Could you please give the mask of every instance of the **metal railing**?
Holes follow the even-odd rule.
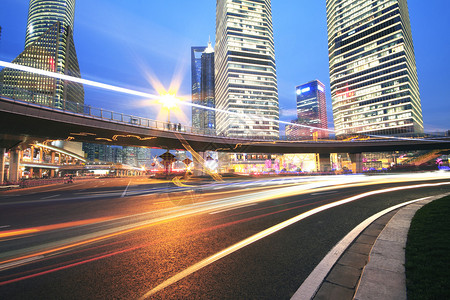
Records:
[[[57,99],[52,95],[38,93],[4,84],[0,82],[0,95],[9,100],[23,104],[37,106],[42,108],[55,110],[116,123],[151,129],[174,132],[179,132],[207,136],[221,137],[225,138],[227,136],[218,135],[214,129],[203,129],[185,125],[155,120],[143,117],[121,113],[84,104]],[[231,137],[238,139],[256,141],[284,141],[309,142],[350,141],[347,139],[341,139],[329,138],[325,139],[307,140],[290,136],[281,136],[277,137],[269,136],[250,136],[246,135],[241,137]],[[438,137],[440,138],[447,134],[410,134],[390,136],[370,137],[363,135],[349,140],[353,141],[365,141],[369,139],[383,140],[399,138],[409,138],[413,139]]]

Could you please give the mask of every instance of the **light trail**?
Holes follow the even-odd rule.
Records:
[[[0,66],[41,75],[59,79],[66,80],[90,86],[135,96],[156,100],[161,99],[162,96],[134,90],[111,85],[94,81],[52,72],[16,64],[0,60]],[[233,112],[221,109],[204,106],[185,101],[178,101],[178,103],[192,107],[200,108],[201,109],[214,111],[236,116],[243,119],[249,118],[255,120],[274,122],[280,124],[290,125],[312,129],[326,131],[330,133],[336,133],[335,130],[321,128],[300,124],[279,120],[266,118],[261,116],[252,116],[241,113]],[[366,135],[372,137],[391,139],[410,140],[416,141],[421,140],[427,141],[427,139],[417,139],[402,137],[398,137],[374,135]]]
[[[4,67],[32,73],[58,79],[66,80],[86,85],[108,90],[141,97],[153,99],[159,99],[161,96],[148,93],[142,92],[120,87],[115,86],[108,84],[97,82],[90,80],[80,78],[66,75],[34,68],[17,64],[15,64],[3,61],[0,60],[0,66]]]
[[[110,218],[103,217],[105,218],[99,218],[91,219],[76,221],[62,223],[35,227],[31,228],[27,228],[15,230],[0,231],[0,239],[4,238],[8,238],[16,236],[24,235],[32,233],[44,232],[45,231],[60,229],[84,225],[91,224],[108,220],[112,219],[112,217]]]
[[[79,246],[86,245],[93,242],[97,242],[102,240],[149,227],[153,225],[159,225],[178,218],[179,217],[185,217],[194,214],[207,212],[220,207],[227,207],[226,203],[224,204],[218,201],[209,203],[215,207],[205,207],[204,205],[191,211],[181,212],[170,217],[156,219],[151,224],[147,223],[137,227],[135,226],[122,231],[90,239],[53,249],[17,258],[2,262],[1,267],[19,264],[23,262],[31,262],[43,258],[47,258],[47,254],[49,254]],[[450,184],[450,182],[440,183],[424,184],[393,188],[363,193],[340,201],[325,205],[307,212],[270,228],[234,245],[231,252],[228,248],[218,254],[214,255],[216,259],[202,266],[201,268],[214,262],[223,257],[232,253],[237,250],[284,228],[313,214],[321,211],[365,197],[372,195],[399,190],[442,185]],[[139,249],[150,244],[146,243],[137,246],[113,252],[114,253],[106,253],[64,266],[14,279],[0,282],[0,286],[6,284],[42,275],[77,266],[115,255]],[[327,199],[319,202],[305,204],[281,210],[234,221],[186,233],[184,236],[206,233],[210,231],[272,215],[282,212],[308,206],[327,201]],[[291,188],[283,188],[278,190],[286,191],[286,193],[277,193],[264,200],[274,199],[291,195]],[[261,202],[260,197],[256,196],[261,194],[260,193],[249,195],[252,201],[242,201],[249,203],[256,203]],[[308,193],[302,186],[297,186],[298,193]],[[232,197],[225,202],[236,202],[239,197]],[[317,190],[324,190],[327,188],[320,188]],[[312,189],[311,185],[306,189]],[[232,207],[235,205],[230,205],[228,207]],[[190,267],[189,270],[194,272]],[[193,265],[198,267],[198,264]]]
[[[444,183],[424,184],[400,187],[390,188],[374,191],[364,193],[318,207],[278,224],[260,232],[229,247],[211,256],[206,258],[177,274],[171,277],[146,293],[138,299],[142,300],[147,298],[167,287],[181,280],[195,272],[229,255],[264,238],[269,236],[279,231],[304,219],[328,209],[343,205],[360,199],[366,197],[384,193],[416,188],[437,186],[444,185],[450,185],[450,181]]]

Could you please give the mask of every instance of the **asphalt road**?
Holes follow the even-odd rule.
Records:
[[[206,181],[164,182],[142,178],[100,179],[69,184],[0,193],[0,299],[139,299],[143,297],[151,299],[289,299],[319,262],[337,242],[362,221],[385,208],[414,199],[450,192],[450,183],[450,177],[450,173],[424,173],[419,175],[379,176],[345,176],[231,180],[215,183]],[[301,220],[293,219],[316,208],[374,190],[377,194],[362,196],[348,203],[324,210]],[[418,187],[383,192],[383,189],[412,186]],[[274,227],[288,221],[285,227]]]

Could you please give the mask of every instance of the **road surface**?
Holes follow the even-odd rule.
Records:
[[[314,268],[336,243],[363,220],[384,209],[409,200],[450,192],[450,174],[434,172],[411,175],[300,177],[231,179],[220,182],[205,181],[167,182],[144,178],[99,179],[17,191],[1,192],[0,197],[0,294],[3,299],[283,299],[289,299]]]

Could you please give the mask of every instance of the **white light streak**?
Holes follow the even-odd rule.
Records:
[[[66,80],[86,85],[108,90],[122,93],[146,98],[155,99],[159,99],[162,97],[159,95],[155,95],[148,93],[133,90],[93,81],[71,76],[43,70],[21,65],[7,62],[0,60],[0,66],[41,75],[47,76],[58,79]],[[223,110],[200,105],[189,102],[183,101],[179,101],[179,103],[193,107],[197,107],[202,109],[225,113],[231,115],[235,115],[242,118],[248,118],[250,117],[258,120],[275,122],[281,124],[286,124],[303,127],[334,132],[333,130],[318,128],[305,125],[288,122],[261,117],[257,117],[257,118],[240,113],[236,113]]]
[[[108,84],[93,81],[80,78],[57,73],[11,63],[0,60],[0,66],[4,67],[37,74],[47,76],[58,79],[66,80],[86,85],[108,90],[141,97],[148,99],[160,99],[162,96],[115,86]],[[183,101],[179,101],[181,104],[194,107],[237,116],[241,118],[250,118],[256,120],[274,122],[280,124],[290,125],[318,130],[326,131],[331,133],[335,133],[335,130],[321,128],[295,123],[272,119],[259,116],[251,116],[241,113],[232,112],[225,110],[204,106],[189,102]],[[427,141],[427,139],[417,139],[397,137],[376,135],[368,135],[366,136],[379,138],[403,140],[410,140],[415,141],[420,140]]]
[[[43,70],[21,65],[11,63],[0,60],[0,66],[4,67],[32,73],[47,76],[58,79],[66,80],[86,85],[108,90],[127,94],[146,98],[155,99],[161,98],[159,95],[154,95],[149,93],[141,92],[129,89],[106,84],[80,78],[57,73]]]
[[[425,184],[397,187],[367,192],[341,200],[321,206],[296,216],[283,222],[271,227],[237,243],[211,256],[206,258],[195,264],[187,268],[181,272],[171,277],[154,288],[138,299],[142,300],[151,296],[165,288],[179,281],[197,271],[253,243],[281,230],[306,218],[328,209],[332,208],[358,200],[362,198],[378,194],[402,190],[443,185],[450,185],[450,182],[446,182],[442,183]]]

